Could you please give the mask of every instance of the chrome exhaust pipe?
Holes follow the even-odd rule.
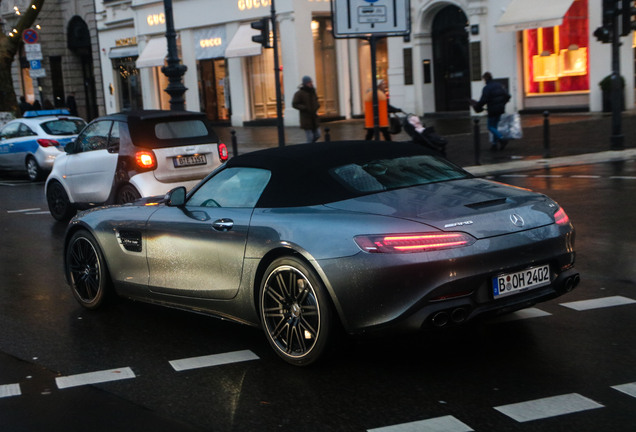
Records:
[[[442,311],[437,313],[432,317],[432,322],[434,326],[440,328],[445,326],[449,321],[449,315],[446,311]]]
[[[455,308],[451,313],[451,319],[455,324],[459,324],[465,321],[467,317],[467,313],[466,309],[462,308]]]

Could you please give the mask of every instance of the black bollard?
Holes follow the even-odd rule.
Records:
[[[233,154],[235,156],[239,155],[238,154],[238,148],[237,141],[236,132],[237,131],[233,130],[231,132],[231,142]]]
[[[480,132],[479,119],[480,118],[476,117],[473,119],[474,123],[474,155],[475,165],[480,165]]]
[[[331,140],[330,132],[330,128],[328,127],[326,127],[325,130],[325,142],[330,142]]]
[[[543,130],[544,144],[544,152],[543,154],[544,158],[551,158],[550,149],[550,136],[549,111],[545,110],[543,114],[544,116]]]

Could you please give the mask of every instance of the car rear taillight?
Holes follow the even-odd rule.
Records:
[[[37,139],[38,144],[42,147],[57,147],[59,146],[59,142],[49,139]]]
[[[457,232],[450,233],[430,233],[414,234],[357,236],[353,239],[363,251],[371,253],[408,253],[421,252],[453,248],[467,246],[472,244],[476,241],[473,237],[465,233]]]
[[[554,214],[555,222],[556,224],[561,225],[567,225],[570,221],[570,220],[568,216],[563,209],[564,208],[559,208],[559,210]]]
[[[227,161],[229,157],[229,153],[227,147],[224,143],[219,143],[218,146],[219,158],[221,162],[223,162]]]
[[[156,158],[154,152],[146,150],[136,152],[135,157],[136,163],[138,167],[147,170],[151,170],[156,168],[157,166]]]

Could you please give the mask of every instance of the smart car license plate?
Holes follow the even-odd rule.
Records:
[[[173,159],[174,165],[176,168],[198,165],[203,165],[207,163],[206,155],[188,155],[186,156],[178,156]]]
[[[493,290],[494,298],[498,298],[512,294],[529,289],[533,289],[550,284],[550,269],[548,264],[542,266],[530,268],[519,272],[503,274],[493,277]]]

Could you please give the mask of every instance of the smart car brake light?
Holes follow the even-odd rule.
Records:
[[[559,208],[559,210],[554,214],[555,222],[558,225],[564,225],[569,224],[570,220],[568,216],[565,212],[563,208]]]
[[[157,165],[156,160],[155,154],[151,151],[143,150],[145,151],[140,151],[136,152],[135,157],[136,162],[139,167],[143,169],[155,169]]]
[[[224,143],[219,143],[218,146],[219,157],[221,162],[223,162],[227,161],[229,157],[229,153],[227,147]]]
[[[371,253],[409,253],[448,249],[453,248],[467,246],[472,244],[476,241],[473,237],[465,233],[457,232],[450,232],[446,233],[428,233],[416,234],[356,236],[354,240],[362,250]]]
[[[59,145],[59,143],[57,141],[49,139],[37,139],[38,144],[42,147],[58,147]]]

